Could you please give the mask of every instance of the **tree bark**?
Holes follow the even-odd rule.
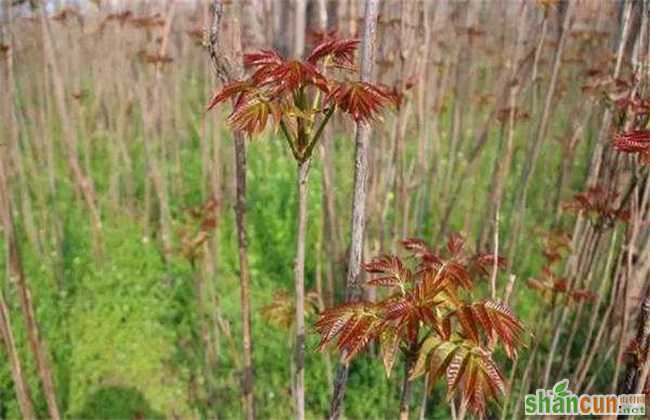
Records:
[[[605,151],[606,144],[609,139],[610,129],[613,116],[612,111],[607,107],[603,114],[600,130],[598,136],[598,140],[593,151],[586,185],[592,186],[598,178],[603,160],[603,155]],[[616,63],[612,77],[616,80],[619,76],[622,68],[623,60],[625,53],[625,47],[630,38],[632,15],[633,17],[634,1],[628,1],[626,5],[621,24],[622,28],[621,37],[618,46]]]
[[[331,126],[327,126],[323,134],[324,137],[321,146],[321,154],[323,162],[323,175],[322,179],[323,187],[323,193],[324,215],[326,225],[327,241],[326,249],[328,253],[327,260],[326,276],[327,280],[326,295],[324,298],[326,306],[330,307],[334,305],[335,297],[335,278],[337,271],[337,260],[339,256],[342,242],[339,222],[336,209],[336,199],[334,185],[334,171],[332,159],[334,152],[332,145]]]
[[[551,107],[562,62],[562,58],[571,25],[573,12],[574,3],[570,3],[565,13],[560,40],[555,54],[550,83],[547,92],[543,112],[532,143],[527,154],[522,175],[521,184],[515,205],[515,217],[513,231],[511,238],[508,260],[514,265],[514,260],[518,247],[518,242],[525,216],[527,195],[528,189],[546,134],[551,113]]]
[[[360,281],[361,263],[365,222],[366,190],[366,182],[368,174],[368,143],[371,131],[370,126],[360,123],[357,125],[355,159],[355,173],[351,228],[351,241],[346,282],[346,300],[351,301],[358,299],[361,292]],[[361,81],[370,81],[372,76],[376,41],[376,30],[379,7],[379,0],[366,0],[364,24],[364,33],[362,43]],[[338,419],[341,414],[342,404],[348,376],[348,364],[340,362],[337,371],[329,416],[330,419]]]
[[[325,292],[323,298],[325,306],[330,307],[334,306],[335,282],[335,277],[337,270],[337,260],[339,253],[341,237],[336,209],[336,199],[333,186],[334,184],[334,173],[332,157],[334,153],[332,141],[332,134],[333,130],[331,125],[327,125],[324,130],[320,148],[323,164],[323,172],[322,176],[323,192],[324,218],[325,225],[323,233],[327,235],[327,262],[325,271],[326,275],[326,283]],[[316,3],[316,30],[324,34],[327,32],[328,22],[328,17],[326,0],[317,0]]]
[[[21,364],[16,347],[9,316],[9,311],[2,292],[0,289],[0,335],[4,343],[10,366],[13,381],[17,399],[20,407],[21,413],[24,419],[32,419],[36,418],[35,416],[31,397],[29,387],[24,377]]]
[[[246,208],[246,147],[244,134],[240,132],[234,132],[236,199],[235,209],[237,233],[239,249],[240,289],[240,306],[242,325],[243,368],[241,387],[246,420],[254,419],[253,371],[252,358],[250,275],[247,247],[247,238],[245,218]],[[238,10],[233,9],[234,14],[228,27],[232,32],[226,43],[222,43],[221,22],[224,10],[224,4],[219,0],[212,0],[213,18],[209,33],[209,41],[208,46],[210,55],[215,68],[215,74],[225,83],[240,79],[243,72]],[[225,45],[230,45],[230,52]]]
[[[293,55],[295,59],[301,59],[303,55],[305,47],[306,16],[306,0],[294,0],[295,12],[295,27],[294,42]]]
[[[60,115],[63,131],[63,137],[66,148],[69,166],[78,188],[82,195],[91,215],[91,224],[96,237],[95,239],[96,245],[99,245],[101,229],[101,216],[96,201],[96,194],[93,182],[89,176],[85,174],[80,164],[75,141],[76,136],[72,124],[65,99],[64,82],[55,57],[55,52],[50,30],[46,7],[41,7],[40,17],[42,30],[43,46],[48,65],[51,71],[56,102],[57,107]]]
[[[265,43],[265,37],[263,32],[265,28],[262,21],[262,16],[264,12],[264,6],[262,0],[245,0],[241,2],[242,14],[242,41],[245,45],[246,49],[256,49],[263,48]]]
[[[250,273],[247,249],[248,245],[245,218],[246,208],[246,146],[243,134],[235,133],[236,182],[236,205],[235,210],[239,249],[240,279],[240,300],[242,324],[243,367],[242,386],[242,392],[245,406],[246,420],[254,419],[253,371],[252,360],[252,345]]]
[[[294,274],[296,299],[295,358],[295,387],[296,419],[302,420],[305,416],[304,398],[305,394],[304,385],[305,334],[304,303],[305,297],[304,276],[305,254],[305,242],[307,223],[307,208],[308,194],[307,185],[310,162],[310,158],[298,164],[298,220],[297,229],[296,252]]]
[[[0,154],[0,213],[8,250],[8,260],[11,276],[15,278],[22,312],[26,323],[28,340],[31,349],[35,356],[38,373],[42,382],[47,403],[49,416],[54,420],[60,419],[56,395],[46,348],[41,339],[31,296],[28,287],[22,265],[20,250],[17,239],[10,201],[10,193],[8,187],[7,172],[4,160],[4,156]]]
[[[413,363],[413,355],[408,355],[405,362],[404,379],[403,377],[402,391],[400,401],[400,420],[408,420],[410,412],[410,402],[411,398],[412,382],[409,377],[410,371],[412,367]]]
[[[513,68],[511,75],[510,85],[508,95],[508,105],[510,112],[507,124],[507,133],[505,136],[505,145],[503,145],[505,124],[501,126],[501,136],[498,152],[494,159],[492,177],[490,184],[490,190],[488,196],[486,218],[489,222],[485,224],[480,234],[478,250],[483,250],[498,227],[492,223],[496,218],[496,210],[501,204],[511,163],[514,150],[514,133],[515,131],[517,99],[522,87],[516,85],[517,70]],[[527,6],[525,2],[518,15],[519,22],[516,31],[516,39],[514,47],[514,51],[515,63],[519,62],[523,46],[524,25],[525,21]]]

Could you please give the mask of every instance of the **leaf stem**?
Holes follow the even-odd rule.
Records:
[[[290,133],[284,121],[284,119],[280,119],[280,126],[286,140],[289,146],[296,161],[301,161],[301,157],[295,146],[295,144],[293,138]]]
[[[329,121],[335,109],[335,106],[331,106],[326,112],[325,115],[313,137],[305,149],[303,153],[303,159],[307,159],[310,158],[314,148],[321,136],[325,127]]]

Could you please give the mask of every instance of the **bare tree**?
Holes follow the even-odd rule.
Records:
[[[357,300],[361,293],[360,279],[361,275],[361,264],[365,226],[366,190],[366,183],[368,175],[368,144],[372,128],[366,123],[358,123],[356,137],[354,190],[351,225],[351,238],[346,285],[346,300],[351,301]],[[364,34],[362,39],[361,66],[361,81],[370,81],[372,77],[376,42],[377,21],[379,9],[379,0],[365,0]],[[329,418],[336,419],[340,418],[347,380],[349,367],[347,363],[339,363],[335,380]]]
[[[49,22],[46,7],[40,7],[41,11],[40,16],[44,49],[48,65],[51,71],[56,103],[61,119],[63,131],[63,135],[69,166],[73,176],[74,181],[82,195],[90,213],[92,226],[96,236],[96,243],[99,244],[101,227],[101,218],[99,209],[96,202],[96,193],[92,179],[85,173],[81,167],[75,141],[76,137],[65,99],[64,80],[56,59],[56,54],[50,31]]]
[[[49,415],[53,420],[59,420],[60,416],[58,408],[56,395],[46,348],[40,337],[39,329],[31,296],[23,269],[20,250],[16,236],[15,228],[10,201],[6,165],[4,161],[4,154],[0,154],[0,214],[8,250],[7,258],[11,276],[15,278],[21,307],[26,324],[29,344],[36,360],[38,373],[42,382],[47,403]]]
[[[246,419],[250,420],[254,418],[253,378],[252,355],[250,276],[245,218],[246,206],[246,147],[244,134],[238,131],[234,132],[236,198],[235,210],[239,252],[240,284],[240,307],[242,322],[243,372],[241,385]],[[239,22],[239,12],[236,7],[232,7],[231,21],[228,26],[229,30],[227,41],[223,41],[222,22],[224,10],[224,4],[219,0],[214,0],[212,4],[213,10],[213,17],[209,32],[208,48],[215,70],[215,75],[225,83],[240,79],[243,73],[243,66],[241,58],[241,46]]]
[[[558,47],[555,52],[554,62],[552,68],[551,78],[545,101],[543,111],[539,123],[534,133],[534,137],[529,147],[522,174],[521,184],[517,195],[515,207],[515,220],[510,245],[509,256],[508,260],[513,262],[516,255],[518,241],[524,220],[526,209],[526,202],[528,190],[536,164],[540,154],[542,145],[545,140],[552,110],[552,103],[562,62],[562,58],[569,34],[573,16],[574,3],[570,3],[567,10],[564,13],[564,18]]]
[[[32,401],[28,385],[24,377],[21,364],[16,347],[9,316],[9,311],[2,292],[0,289],[0,336],[5,344],[5,348],[9,362],[16,395],[18,400],[22,416],[26,419],[31,419],[35,417]]]
[[[9,363],[16,396],[19,404],[22,416],[27,419],[35,418],[34,410],[29,388],[24,376],[21,363],[16,346],[10,318],[9,308],[6,303],[2,289],[0,284],[0,337],[4,345]],[[13,91],[11,86],[12,64],[12,52],[8,51],[7,57],[5,57],[6,66],[5,79],[0,80],[8,93],[3,96],[3,115],[4,121],[3,125],[7,126],[11,140],[6,146],[5,150],[0,149],[2,153],[15,157],[16,172],[22,175],[19,165],[20,154],[18,150],[17,131],[11,104]],[[12,275],[12,265],[9,260],[13,249],[5,229],[5,241],[7,260],[7,279]],[[3,11],[7,19],[12,19],[9,15],[9,5],[5,4]],[[8,197],[0,197],[0,203],[4,201],[8,202]],[[0,186],[0,190],[4,193],[5,189]],[[7,34],[3,33],[3,40]]]

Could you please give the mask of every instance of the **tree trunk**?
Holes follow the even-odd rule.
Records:
[[[242,42],[245,43],[246,50],[251,49],[259,49],[264,47],[265,41],[264,31],[266,27],[262,21],[262,16],[264,12],[264,6],[262,0],[245,0],[241,2],[242,14]]]
[[[240,132],[234,132],[235,159],[236,201],[235,210],[239,252],[240,286],[240,307],[242,323],[243,371],[241,384],[245,415],[246,420],[254,420],[253,368],[252,363],[251,305],[250,288],[250,274],[247,247],[247,239],[245,219],[246,205],[246,147],[244,134]],[[210,56],[214,65],[216,75],[225,83],[239,79],[243,72],[239,22],[239,16],[235,7],[228,26],[232,32],[226,43],[222,44],[221,33],[221,21],[225,5],[219,0],[213,0],[213,18],[209,33],[209,41],[208,45]]]
[[[562,58],[571,25],[573,12],[574,3],[570,3],[565,13],[560,40],[555,54],[550,83],[547,92],[543,112],[532,143],[529,149],[525,160],[520,187],[515,206],[515,219],[513,222],[513,233],[512,233],[508,259],[514,266],[514,261],[518,247],[518,241],[525,217],[526,203],[528,188],[534,172],[546,134],[551,112],[551,107],[562,62]]]
[[[320,149],[323,162],[323,172],[322,176],[323,194],[324,218],[324,233],[327,243],[326,247],[327,253],[325,273],[326,275],[326,285],[323,298],[325,308],[334,306],[335,290],[335,278],[337,270],[337,260],[339,253],[341,238],[339,227],[338,218],[336,214],[336,204],[334,188],[334,171],[332,158],[334,154],[332,139],[333,127],[328,124],[323,131]],[[325,0],[317,0],[315,5],[316,13],[316,30],[324,34],[327,32],[328,22],[327,4]]]
[[[427,401],[429,385],[429,375],[428,371],[425,375],[424,379],[423,390],[419,414],[419,419],[421,420],[425,420],[426,418]]]
[[[236,132],[235,137],[236,179],[236,204],[235,209],[239,251],[240,279],[240,300],[242,324],[243,365],[242,390],[247,420],[252,420],[254,416],[254,408],[252,356],[251,309],[250,282],[250,274],[247,247],[247,237],[245,219],[246,207],[246,147],[244,135]]]
[[[298,217],[296,247],[296,252],[294,274],[296,299],[295,358],[295,386],[296,418],[301,420],[305,418],[304,398],[305,394],[304,385],[305,332],[304,305],[305,294],[304,285],[305,242],[307,223],[307,208],[308,194],[307,185],[310,162],[310,158],[299,164],[298,171]]]
[[[8,260],[11,276],[15,277],[21,308],[26,324],[29,344],[36,360],[38,374],[42,382],[47,403],[49,415],[53,420],[59,420],[60,416],[57,405],[57,401],[48,358],[44,343],[41,340],[32,300],[28,287],[23,269],[20,251],[17,239],[10,201],[10,194],[8,187],[7,172],[3,156],[0,155],[0,213],[8,250]]]
[[[613,115],[610,109],[606,108],[603,114],[600,130],[598,135],[598,139],[593,152],[589,168],[589,172],[586,184],[588,186],[593,185],[598,178],[603,160],[603,154],[606,144],[609,139],[610,131]],[[628,1],[625,7],[623,17],[620,41],[618,45],[616,63],[612,77],[616,80],[619,76],[622,68],[623,60],[625,53],[625,47],[630,38],[630,31],[634,5],[635,1]]]
[[[340,252],[342,239],[341,240],[340,226],[336,209],[336,200],[334,184],[333,152],[331,131],[332,127],[325,127],[323,135],[324,137],[321,146],[321,154],[323,162],[323,193],[324,215],[326,225],[327,243],[326,247],[328,255],[326,272],[327,282],[325,301],[326,307],[330,307],[334,305],[335,297],[335,278],[337,271],[337,261]]]
[[[356,300],[361,293],[360,282],[361,263],[365,222],[366,186],[368,163],[368,142],[370,137],[371,127],[360,122],[357,126],[355,158],[355,173],[351,228],[351,241],[346,282],[346,297],[348,301]],[[376,29],[379,6],[379,0],[366,0],[364,24],[364,33],[362,43],[361,81],[370,81],[372,74],[374,62],[374,54],[376,42]],[[339,419],[348,376],[348,365],[340,362],[334,384],[334,388],[329,416],[330,419]]]
[[[404,379],[403,377],[402,391],[400,401],[400,420],[409,420],[409,412],[412,386],[412,382],[409,377],[410,372],[413,362],[413,355],[408,355],[405,362]]]
[[[160,159],[164,160],[167,154],[165,150],[165,141],[162,136],[163,128],[163,122],[166,120],[161,98],[164,82],[162,79],[162,63],[158,62],[155,68],[155,77],[153,83],[153,105],[154,109],[153,113],[155,134],[154,141],[154,151],[148,154],[152,161],[151,171],[155,181],[154,184],[158,198],[159,205],[161,234],[165,261],[168,261],[168,255],[173,251],[172,236],[172,218],[169,203],[170,188],[163,170],[158,166],[159,160],[157,154],[160,153]],[[171,30],[176,8],[176,2],[170,2],[164,18],[164,26],[162,30],[160,46],[158,53],[161,57],[166,56]],[[143,105],[146,110],[146,104]],[[148,135],[145,132],[144,137]],[[177,179],[182,177],[173,177]]]
[[[305,45],[306,17],[306,0],[294,0],[295,12],[295,27],[294,42],[293,55],[295,59],[301,59],[304,53]]]
[[[65,100],[64,82],[55,57],[56,54],[51,36],[46,8],[42,6],[40,16],[42,30],[43,42],[43,46],[47,60],[48,65],[51,71],[56,102],[57,107],[60,115],[63,131],[63,137],[66,148],[66,152],[68,159],[68,163],[73,176],[73,179],[82,195],[90,213],[92,227],[95,234],[95,242],[98,251],[100,249],[99,245],[101,229],[101,218],[99,210],[96,203],[96,194],[93,182],[88,175],[84,173],[79,162],[79,158],[76,148],[75,134]]]
[[[20,408],[23,419],[32,419],[36,418],[35,416],[31,397],[29,387],[24,377],[21,364],[16,347],[9,316],[9,310],[4,299],[2,291],[0,289],[0,335],[4,343],[9,362],[16,395]]]

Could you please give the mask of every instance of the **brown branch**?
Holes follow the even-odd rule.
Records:
[[[234,132],[236,199],[235,210],[239,252],[240,286],[240,307],[242,323],[243,371],[241,385],[246,420],[254,420],[253,370],[252,361],[251,304],[251,284],[247,245],[247,238],[245,218],[246,206],[246,147],[244,135],[240,132]],[[233,38],[229,44],[236,51],[227,51],[225,47],[226,43],[221,43],[222,38],[221,26],[224,10],[224,4],[219,0],[213,0],[212,6],[213,17],[208,36],[208,49],[217,77],[226,83],[239,79],[243,73],[243,66],[241,60],[241,43],[239,31],[239,18],[235,13],[229,26],[233,32]]]
[[[361,292],[360,284],[363,241],[365,225],[366,189],[368,173],[368,144],[370,136],[370,126],[359,122],[357,126],[355,157],[355,171],[354,192],[351,225],[351,242],[346,283],[346,300],[351,301],[357,300]],[[364,33],[362,45],[361,81],[370,81],[374,64],[374,55],[376,43],[377,20],[379,9],[379,0],[366,0],[364,24]],[[330,419],[338,419],[341,413],[348,375],[348,364],[341,361],[338,367],[334,387],[329,416]]]

